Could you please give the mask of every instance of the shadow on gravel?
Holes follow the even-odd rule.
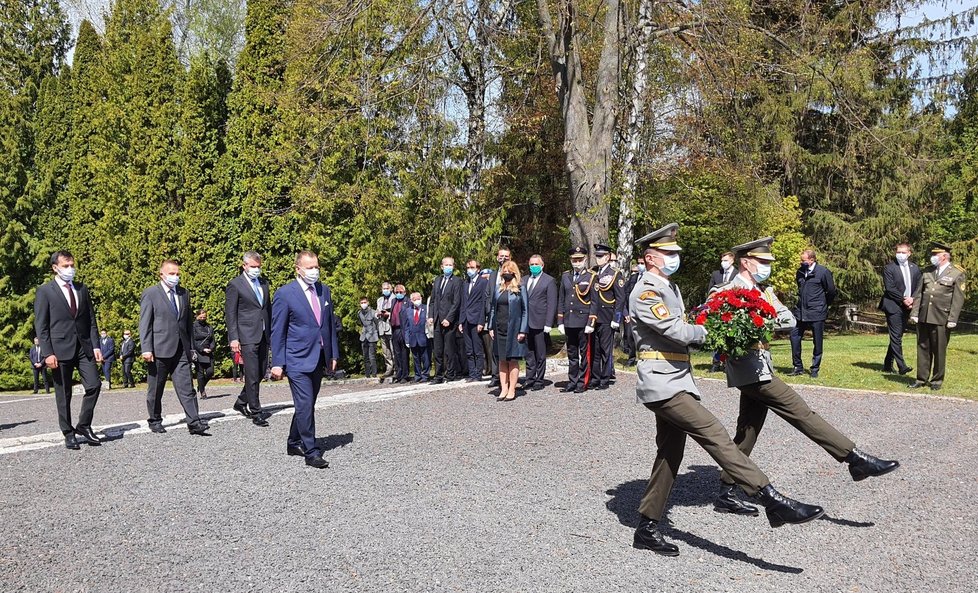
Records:
[[[316,439],[317,444],[322,452],[330,451],[337,448],[341,448],[353,443],[354,435],[351,433],[346,433],[344,434],[338,434]]]
[[[103,433],[102,442],[109,442],[122,439],[125,433],[137,429],[141,427],[138,423],[127,423],[129,424],[117,425],[103,428],[101,431]]]
[[[798,574],[804,572],[803,568],[772,563],[759,558],[755,558],[743,552],[710,541],[704,538],[673,528],[665,534],[690,546],[728,559],[742,562],[753,565],[760,569],[783,573]]]
[[[866,528],[875,526],[875,522],[863,522],[833,517],[825,513],[820,519],[839,525],[849,527]]]
[[[294,405],[290,403],[286,404],[280,404],[276,405],[262,406],[262,410],[267,414],[273,414],[279,411],[294,408]]]
[[[4,430],[13,428],[22,425],[29,424],[37,422],[37,420],[27,420],[25,421],[15,422],[4,424],[0,424],[0,430]]]

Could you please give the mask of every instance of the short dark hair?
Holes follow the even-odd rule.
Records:
[[[162,261],[160,265],[160,270],[162,270],[165,266],[170,265],[174,265],[179,266],[181,265],[179,261],[171,258],[167,258]]]
[[[50,262],[51,265],[57,265],[62,258],[68,260],[75,260],[71,252],[67,250],[58,250],[51,255]]]

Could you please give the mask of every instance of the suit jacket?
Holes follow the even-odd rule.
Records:
[[[29,351],[29,357],[32,365],[40,363],[43,363],[44,359],[41,355],[39,351],[39,346],[34,346],[32,345]]]
[[[410,348],[427,346],[427,336],[425,330],[427,319],[427,306],[422,304],[419,309],[419,320],[415,324],[414,317],[415,310],[414,305],[410,304],[402,307],[400,313],[402,329],[406,345]]]
[[[557,311],[558,290],[555,279],[542,271],[535,284],[532,292],[529,291],[529,283],[533,276],[528,276],[523,279],[524,290],[527,294],[528,324],[529,329],[539,330],[553,326]]]
[[[837,291],[832,274],[829,270],[820,264],[816,264],[813,270],[807,271],[801,268],[796,272],[796,281],[798,288],[798,302],[793,312],[796,319],[801,322],[824,321],[828,316],[828,310],[834,301]]]
[[[120,348],[120,358],[124,361],[128,359],[134,359],[136,354],[136,348],[135,341],[130,338],[129,340],[123,339]]]
[[[368,307],[365,311],[362,309],[358,310],[358,318],[361,325],[361,329],[359,335],[359,341],[374,342],[379,342],[379,330],[378,332],[379,319],[373,310]]]
[[[89,292],[85,285],[77,282],[73,283],[77,296],[77,309],[75,318],[70,315],[69,303],[57,282],[53,280],[40,286],[37,290],[34,303],[35,323],[35,332],[40,344],[42,357],[46,358],[53,354],[60,360],[71,360],[75,358],[80,348],[86,355],[94,357],[94,349],[99,343],[99,332]]]
[[[171,303],[166,292],[159,282],[143,290],[140,306],[139,334],[141,338],[142,352],[151,352],[156,358],[171,358],[177,354],[178,346],[182,345],[184,355],[189,359],[193,351],[192,328],[193,317],[191,309],[189,292],[181,287],[175,288],[179,311],[179,316],[174,314]]]
[[[449,276],[443,291],[441,287],[445,275],[439,275],[433,280],[429,313],[436,324],[440,326],[443,320],[448,320],[451,326],[457,325],[459,321],[459,313],[461,308],[462,288],[463,281],[456,275]]]
[[[311,373],[315,371],[322,354],[327,363],[332,359],[337,359],[339,351],[338,334],[330,287],[317,281],[313,286],[320,311],[320,323],[318,323],[308,297],[307,284],[298,279],[277,290],[272,303],[271,336],[272,366],[283,368],[286,372]]]
[[[270,337],[272,303],[268,283],[265,278],[260,277],[259,282],[263,295],[262,303],[259,302],[251,281],[243,272],[233,279],[226,288],[225,315],[229,341],[237,341],[241,344],[259,344],[264,337],[267,341]]]
[[[736,267],[731,266],[729,273],[729,277],[725,281],[724,276],[725,272],[722,268],[712,272],[709,285],[707,289],[707,298],[714,288],[725,284],[733,280],[733,277],[737,275],[738,271]]]
[[[106,336],[104,342],[100,339],[99,345],[105,362],[113,362],[115,358],[115,344],[114,339],[110,336]]]
[[[904,293],[906,285],[900,265],[894,260],[885,266],[883,272],[883,283],[884,293],[878,305],[879,309],[887,313],[896,314],[908,310],[903,303]],[[909,273],[911,285],[909,293],[912,296],[919,290],[922,274],[918,265],[908,261]]]
[[[390,321],[390,317],[394,306],[397,301],[395,296],[392,293],[390,297],[385,297],[382,295],[377,299],[375,311],[378,336],[390,335],[392,328]]]
[[[911,316],[917,317],[919,322],[936,325],[945,325],[949,323],[957,323],[965,299],[964,295],[965,275],[963,269],[955,265],[948,265],[940,274],[934,266],[927,266],[922,272],[922,277],[920,285],[915,293]]]
[[[487,306],[486,299],[488,291],[488,278],[480,273],[473,279],[468,279],[463,283],[461,291],[462,299],[460,314],[459,323],[468,323],[474,325],[486,325],[486,314]]]

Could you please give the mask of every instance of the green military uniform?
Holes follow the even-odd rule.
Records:
[[[947,347],[950,339],[950,331],[957,323],[965,298],[965,270],[948,262],[942,267],[929,266],[922,271],[922,280],[918,289],[913,296],[913,304],[910,316],[917,324],[917,381],[913,387],[923,386],[929,381],[932,389],[939,389],[944,379]],[[950,253],[950,248],[940,243],[933,243],[932,254]]]
[[[634,322],[632,329],[636,344],[638,363],[637,399],[656,415],[656,438],[657,452],[649,482],[639,506],[642,516],[655,521],[660,520],[683,457],[687,433],[748,493],[753,495],[770,484],[770,480],[748,457],[739,451],[720,422],[699,402],[701,394],[694,383],[688,349],[688,345],[702,343],[706,335],[706,328],[687,323],[680,289],[666,278],[647,270],[639,279],[629,297],[628,309]],[[645,246],[665,251],[680,251],[674,237],[678,225],[674,223],[644,237]]]

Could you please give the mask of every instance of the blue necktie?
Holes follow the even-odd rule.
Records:
[[[257,280],[252,280],[253,288],[256,294],[259,304],[263,306],[263,296],[259,281]]]
[[[175,297],[175,293],[172,289],[169,291],[169,299],[174,313],[176,317],[179,317],[179,313]]]

